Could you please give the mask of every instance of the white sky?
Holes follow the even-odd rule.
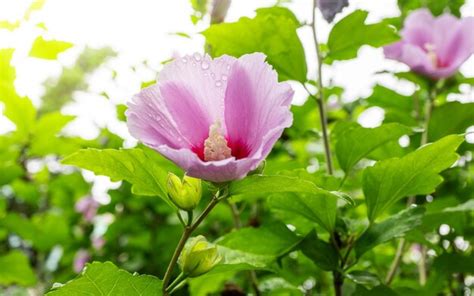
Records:
[[[64,107],[64,113],[77,115],[78,119],[69,126],[69,132],[89,138],[97,136],[96,126],[107,126],[115,132],[129,139],[129,144],[133,145],[124,125],[116,122],[113,104],[99,94],[105,91],[113,102],[127,102],[140,88],[141,82],[152,80],[155,74],[161,67],[160,62],[168,59],[175,54],[187,54],[203,50],[204,38],[197,33],[207,28],[208,20],[204,21],[195,26],[189,21],[192,11],[188,0],[47,0],[45,7],[40,11],[34,14],[29,22],[13,33],[0,30],[0,47],[16,47],[17,51],[13,61],[17,69],[17,77],[16,86],[20,94],[28,96],[37,104],[43,91],[42,83],[46,78],[59,75],[62,66],[71,65],[84,46],[100,47],[110,45],[120,54],[89,78],[90,90],[74,94],[77,103]],[[364,47],[360,50],[358,59],[342,62],[337,62],[332,66],[324,66],[324,77],[327,83],[330,79],[337,85],[345,87],[344,100],[352,100],[370,95],[372,84],[378,82],[409,95],[413,90],[413,84],[400,82],[389,75],[373,75],[378,71],[388,69],[407,70],[406,66],[384,59],[382,50]],[[48,29],[47,37],[72,42],[76,46],[60,56],[59,61],[48,61],[27,57],[32,42],[41,31],[34,25],[43,21]],[[356,9],[364,9],[370,12],[368,22],[374,22],[386,17],[399,16],[396,0],[350,0],[350,7],[337,17],[336,21]],[[227,21],[236,21],[239,17],[246,16],[252,17],[256,8],[273,5],[275,0],[234,0],[229,11]],[[22,16],[32,0],[0,0],[0,19],[15,20]],[[304,45],[308,62],[309,77],[314,78],[316,71],[316,59],[313,47],[310,28],[304,26],[298,32]],[[301,21],[311,21],[311,0],[294,0],[289,6]],[[363,125],[370,126],[377,125],[383,117],[378,109],[372,109],[360,120]],[[325,42],[331,27],[318,15],[318,31],[320,42]],[[474,58],[471,58],[460,70],[467,76],[474,76]],[[462,10],[463,16],[474,15],[474,0],[468,0]],[[305,93],[297,83],[292,83],[296,91],[295,103],[301,103],[305,98]],[[15,127],[2,117],[0,110],[0,134]],[[138,66],[136,73],[129,68],[138,65],[145,60],[149,61],[152,70]],[[467,88],[462,100],[474,101],[474,95],[471,88]],[[193,38],[189,39],[173,35],[174,31],[189,33]],[[116,78],[112,80],[112,71],[119,73]]]

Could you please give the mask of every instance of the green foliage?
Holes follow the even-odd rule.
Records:
[[[428,136],[431,141],[435,141],[449,134],[458,134],[465,133],[467,128],[474,125],[474,103],[449,102],[433,110],[433,111],[428,130]]]
[[[366,252],[378,245],[391,240],[394,238],[398,237],[422,224],[423,212],[426,211],[421,207],[413,207],[405,210],[377,224],[371,224],[368,228],[357,241],[354,247],[357,257],[361,256]]]
[[[64,164],[74,165],[85,169],[90,170],[99,175],[104,175],[109,177],[114,181],[126,180],[133,185],[132,192],[139,195],[156,195],[160,197],[170,205],[174,207],[167,197],[165,184],[167,177],[167,173],[163,168],[161,163],[155,161],[155,158],[149,154],[153,153],[139,149],[118,150],[110,149],[101,150],[95,149],[83,149],[63,159]]]
[[[335,60],[345,60],[355,58],[360,47],[364,45],[369,45],[373,47],[379,47],[393,42],[398,40],[398,36],[393,28],[383,22],[375,24],[365,24],[365,21],[368,15],[368,12],[360,10],[356,10],[338,22],[331,30],[327,44],[329,51],[325,61],[330,63]],[[349,34],[346,32],[352,32]]]
[[[447,10],[452,14],[459,17],[460,15],[460,10],[461,6],[465,3],[465,0],[398,0],[398,4],[401,10],[403,15],[405,16],[411,11],[419,8],[420,6],[429,8],[434,15],[439,15],[443,13]]]
[[[338,269],[338,254],[332,245],[318,238],[318,237],[315,231],[312,231],[306,236],[299,246],[302,252],[309,258],[319,267],[324,270],[328,270],[329,271]]]
[[[0,270],[0,285],[9,285],[16,284],[24,286],[31,286],[35,284],[37,280],[34,272],[31,268],[28,261],[28,257],[18,250],[15,250],[0,256],[0,266],[3,266]]]
[[[117,267],[109,262],[103,263],[95,262],[88,265],[80,276],[63,285],[59,286],[47,294],[51,296],[64,295],[72,296],[88,294],[97,295],[121,295],[125,296],[139,295],[143,296],[148,295],[160,295],[162,283],[158,278],[152,276],[131,274]]]
[[[306,64],[304,51],[301,42],[296,34],[296,30],[299,24],[291,11],[281,8],[276,7],[257,11],[257,17],[250,19],[245,17],[241,18],[238,22],[218,24],[213,25],[202,33],[206,37],[206,41],[210,46],[210,52],[212,56],[218,56],[226,54],[238,57],[248,53],[258,52],[262,52],[267,55],[267,61],[277,70],[280,80],[286,80],[290,79],[302,82],[306,81],[307,68]],[[271,38],[266,38],[266,36],[271,36]]]
[[[368,23],[368,12],[356,10],[331,27],[328,42],[320,46],[324,60],[322,88],[312,76],[318,69],[308,72],[306,56],[302,44],[312,24],[302,23],[289,8],[277,6],[257,9],[254,18],[244,17],[233,23],[212,24],[207,30],[199,24],[206,41],[205,50],[213,56],[228,54],[238,57],[248,53],[263,52],[281,80],[297,80],[312,92],[305,104],[292,106],[293,125],[284,132],[263,165],[243,179],[219,184],[195,180],[202,188],[202,199],[191,206],[181,205],[181,212],[168,200],[167,176],[172,172],[179,181],[185,172],[153,150],[141,145],[130,150],[130,142],[104,128],[95,139],[89,140],[67,136],[73,116],[64,115],[60,110],[72,102],[77,91],[94,92],[107,98],[118,119],[106,125],[121,133],[126,124],[126,105],[114,93],[89,87],[88,82],[96,70],[105,66],[112,82],[122,76],[124,70],[133,73],[156,71],[148,60],[125,69],[122,63],[117,67],[114,51],[109,47],[94,49],[86,46],[75,62],[44,82],[45,93],[32,100],[20,95],[25,90],[17,90],[15,63],[29,53],[19,49],[0,49],[0,110],[15,127],[0,136],[0,295],[42,294],[55,295],[162,295],[162,282],[181,235],[202,238],[180,263],[192,268],[205,257],[217,265],[211,269],[200,267],[197,272],[179,282],[179,263],[169,275],[169,284],[178,287],[169,294],[190,296],[259,294],[264,295],[428,295],[461,294],[471,288],[468,275],[472,274],[472,242],[474,230],[474,170],[471,145],[464,141],[466,130],[474,125],[474,103],[453,101],[463,90],[460,85],[473,84],[473,79],[459,74],[436,82],[413,72],[379,73],[402,81],[396,89],[409,83],[416,87],[412,95],[376,84],[370,96],[347,102],[347,90],[324,73],[333,61],[355,58],[362,45],[380,47],[398,40],[395,27],[402,31],[403,19],[413,10],[428,6],[436,15],[448,10],[458,16],[463,1],[399,0],[401,16]],[[35,0],[18,20],[0,20],[1,34],[11,35],[30,28],[43,33],[31,43],[31,56],[42,58],[45,64],[56,59],[73,44],[52,39],[38,12],[45,0]],[[359,115],[375,105],[384,112],[383,124],[374,128],[364,128],[357,123]],[[191,0],[193,22],[208,20],[208,8],[219,1]],[[393,282],[384,280],[394,259],[400,236],[405,244]],[[322,124],[316,98],[320,90],[326,98],[328,123]],[[341,9],[332,1],[319,1],[318,6],[326,18]],[[321,130],[327,126],[333,168],[328,166]],[[92,174],[106,176],[120,183],[107,184]],[[403,136],[409,139],[409,146],[401,147],[398,140]],[[426,102],[434,101],[429,123]],[[419,147],[421,132],[429,144]],[[193,34],[180,32],[175,35],[193,39]],[[94,262],[78,273],[86,261]],[[155,81],[142,81],[142,88]],[[408,207],[404,198],[416,204]],[[424,285],[423,268],[427,271]]]
[[[397,201],[403,197],[420,194],[427,194],[432,193],[435,189],[443,180],[439,173],[448,168],[459,158],[455,151],[464,140],[462,136],[456,135],[450,135],[434,143],[424,146],[413,152],[401,158],[394,158],[378,162],[375,166],[365,169],[363,177],[363,189],[368,209],[368,216],[370,221],[373,221]]]
[[[46,40],[41,36],[36,38],[33,44],[29,55],[33,57],[52,60],[57,59],[58,55],[63,52],[72,47],[73,45],[67,42],[54,40]]]
[[[412,133],[411,129],[396,123],[392,123],[390,124],[386,124],[376,128],[365,128],[355,125],[344,127],[340,134],[337,136],[338,138],[335,149],[337,158],[340,166],[347,174],[357,162],[368,155],[373,151],[383,145],[390,142],[397,141],[402,135],[409,135]]]

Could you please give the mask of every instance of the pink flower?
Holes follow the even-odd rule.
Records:
[[[92,245],[95,250],[99,250],[102,249],[106,242],[104,238],[101,236],[97,237],[92,237],[92,240],[91,238]]]
[[[444,14],[436,18],[426,9],[419,9],[408,16],[405,21],[403,30],[401,31],[402,40],[384,48],[386,57],[400,61],[406,64],[414,71],[432,78],[436,79],[449,77],[456,73],[458,69],[474,52],[474,17],[468,17],[463,19],[459,19],[449,14]]]
[[[81,249],[77,251],[74,258],[73,267],[74,272],[78,273],[81,272],[85,265],[91,258],[91,257],[88,251],[83,249]]]
[[[211,61],[207,55],[203,57],[196,53],[176,60],[165,66],[161,72],[157,84],[143,90],[134,97],[127,110],[128,126],[132,135],[174,162],[185,170],[189,176],[215,182],[223,182],[243,178],[250,171],[255,169],[265,158],[285,128],[292,124],[292,115],[289,109],[293,93],[288,83],[278,83],[277,74],[265,61],[265,55],[257,53],[242,56],[238,59],[225,55]]]
[[[97,210],[100,205],[94,198],[90,196],[87,196],[82,198],[76,202],[75,207],[76,212],[81,213],[86,221],[91,222],[96,215],[97,214]]]

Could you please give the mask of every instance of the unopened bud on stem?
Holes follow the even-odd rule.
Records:
[[[182,180],[179,177],[172,173],[169,172],[167,182],[168,195],[170,199],[176,206],[182,210],[189,211],[193,210],[197,206],[200,201],[202,195],[202,191],[201,180],[187,176],[184,176]]]
[[[180,256],[178,262],[184,274],[189,277],[196,277],[206,273],[209,271],[220,262],[221,258],[218,252],[217,246],[213,244],[208,242],[204,236],[200,235],[189,239],[185,246],[183,251]]]

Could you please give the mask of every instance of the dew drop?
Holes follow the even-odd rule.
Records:
[[[221,78],[223,81],[227,81],[227,76],[226,75],[222,75]]]
[[[214,79],[215,78],[215,74],[211,72],[210,76]]]
[[[226,68],[228,70],[230,70],[231,66],[229,65],[227,65]]]
[[[196,63],[194,62],[191,64],[194,66],[196,66]]]
[[[201,59],[201,55],[198,53],[194,53],[193,56],[196,61],[200,61]]]
[[[216,87],[218,87],[222,86],[222,82],[219,80],[218,79],[215,83]]]
[[[208,68],[210,67],[209,63],[208,63],[205,61],[204,60],[201,64],[201,68],[204,70],[210,69]]]
[[[185,57],[183,57],[182,60],[183,63],[187,63],[187,58]]]

